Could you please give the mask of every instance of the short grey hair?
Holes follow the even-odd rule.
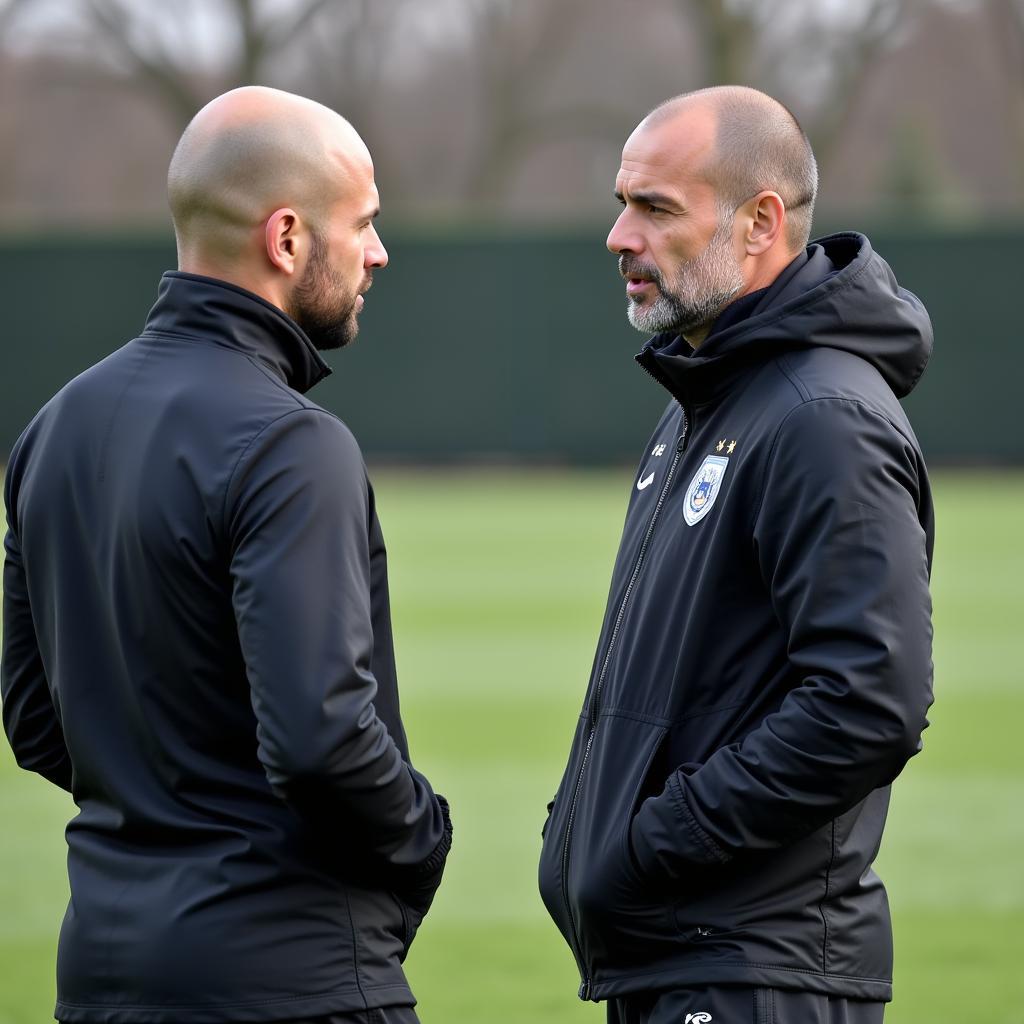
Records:
[[[715,189],[722,209],[732,211],[761,191],[774,191],[779,195],[786,209],[786,244],[794,252],[803,249],[809,239],[818,186],[818,169],[809,139],[793,113],[779,101],[754,89],[736,85],[704,89],[674,97],[655,108],[647,118],[655,123],[672,118],[693,102],[707,102],[716,114],[716,152],[703,173]]]

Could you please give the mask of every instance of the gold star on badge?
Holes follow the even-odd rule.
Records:
[[[731,440],[727,447],[727,452],[731,455],[734,451],[737,443],[735,440]]]
[[[717,443],[715,447],[715,451],[721,452],[725,447],[726,442],[724,438]]]

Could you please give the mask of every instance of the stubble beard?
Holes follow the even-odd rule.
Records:
[[[289,314],[319,351],[339,349],[353,342],[359,330],[356,310],[357,291],[347,286],[340,274],[330,266],[326,239],[318,232],[311,232],[310,257],[302,279],[292,292]]]
[[[679,265],[672,281],[667,282],[664,275],[653,265],[642,264],[625,254],[619,257],[619,272],[627,277],[633,271],[654,281],[658,293],[652,302],[629,299],[627,309],[627,316],[632,326],[643,333],[652,334],[673,331],[683,335],[711,325],[742,289],[745,283],[732,251],[732,219],[723,217],[704,250],[696,257]]]

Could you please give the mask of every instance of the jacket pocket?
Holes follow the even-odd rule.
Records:
[[[398,909],[400,916],[400,929],[398,933],[401,939],[402,946],[399,956],[399,960],[404,962],[417,931],[425,915],[414,909],[397,894],[392,891],[391,895]]]
[[[671,911],[672,897],[640,874],[629,841],[631,819],[643,795],[665,781],[649,777],[666,732],[664,727],[632,718],[609,715],[600,717],[577,796],[565,874],[568,903],[575,918],[584,960],[593,974],[645,964],[668,954],[678,939]]]
[[[547,804],[545,820],[542,826],[540,835],[542,840],[545,839],[550,821],[554,805],[554,799]]]
[[[573,796],[589,729],[589,721],[582,715],[578,721],[567,766],[555,796],[548,806],[548,817],[542,829],[542,845],[538,868],[538,884],[541,897],[552,919],[567,942],[572,945],[572,927],[563,882],[562,869],[568,825],[568,812],[573,800]]]
[[[419,922],[410,917],[411,910],[389,890],[382,888],[367,888],[352,886],[348,890],[348,900],[353,928],[357,936],[358,953],[357,964],[360,985],[369,988],[392,984],[401,976],[400,964],[406,956],[411,938]]]

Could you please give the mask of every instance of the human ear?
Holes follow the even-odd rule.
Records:
[[[299,216],[290,208],[283,208],[275,211],[267,220],[265,231],[265,246],[268,259],[274,267],[289,276],[295,273],[298,250],[297,240],[300,224]]]
[[[782,235],[785,221],[785,206],[780,196],[773,191],[762,191],[744,205],[744,211],[747,215],[747,225],[743,240],[747,254],[753,256],[761,255],[771,249]]]

